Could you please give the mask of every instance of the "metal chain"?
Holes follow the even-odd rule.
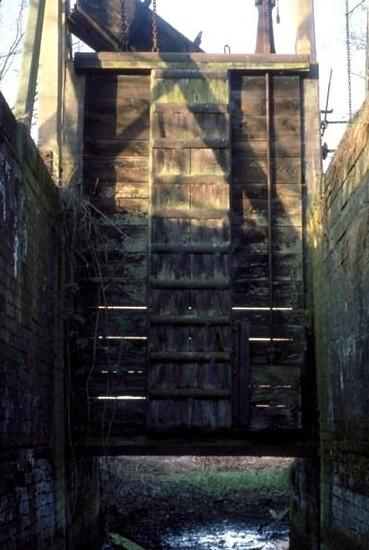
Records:
[[[126,0],[121,0],[121,31],[122,39],[121,46],[123,51],[127,51],[128,49],[128,24],[127,9]]]
[[[350,21],[349,0],[345,0],[346,15],[346,44],[347,66],[348,95],[349,119],[352,120],[352,75],[351,50],[350,27]]]
[[[157,0],[153,0],[152,21],[152,51],[154,52],[158,52],[159,50],[158,27],[157,10]]]

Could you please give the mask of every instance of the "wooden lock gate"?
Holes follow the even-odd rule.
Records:
[[[85,273],[83,310],[91,312],[85,336],[90,339],[90,353],[83,368],[87,374],[87,406],[83,399],[78,413],[85,423],[87,409],[89,442],[96,452],[171,452],[168,441],[176,441],[172,452],[259,453],[264,443],[280,442],[269,454],[305,454],[311,432],[313,366],[308,355],[306,332],[305,217],[309,165],[304,155],[309,113],[305,83],[314,77],[307,57],[301,56],[106,53],[76,55],[76,68],[85,79],[83,183],[85,194],[93,204],[98,268]],[[305,441],[305,450],[297,451],[299,441]]]

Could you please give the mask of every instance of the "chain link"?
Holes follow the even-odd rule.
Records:
[[[351,121],[353,112],[352,105],[352,64],[351,53],[350,20],[350,9],[349,0],[345,0],[346,15],[346,44],[347,66],[348,95],[349,118]]]
[[[128,49],[128,26],[127,9],[126,0],[121,0],[121,47],[123,51],[127,51]]]
[[[153,0],[152,21],[152,51],[154,52],[158,52],[159,50],[158,27],[157,12],[157,0]]]

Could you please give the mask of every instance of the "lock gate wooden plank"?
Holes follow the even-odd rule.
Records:
[[[306,180],[303,136],[304,114],[304,80],[308,74],[299,57],[289,59],[289,66],[281,71],[280,56],[261,56],[259,70],[256,55],[229,60],[229,56],[204,56],[197,66],[193,58],[169,57],[164,67],[159,62],[160,56],[146,55],[141,70],[131,70],[138,57],[130,54],[109,55],[109,67],[92,68],[90,53],[86,80],[83,188],[94,212],[93,243],[89,249],[95,257],[83,274],[84,287],[82,306],[89,316],[82,333],[85,349],[79,368],[80,391],[86,399],[86,376],[88,412],[84,414],[85,400],[81,399],[80,424],[87,424],[89,442],[96,451],[102,444],[115,449],[154,448],[153,438],[187,446],[193,440],[195,449],[201,447],[198,437],[211,438],[208,448],[214,450],[217,441],[226,440],[248,448],[260,449],[264,446],[257,433],[280,440],[280,454],[289,441],[307,441],[311,436],[303,381],[314,376],[306,359],[307,342],[306,335],[305,212]],[[78,66],[87,66],[81,55]]]

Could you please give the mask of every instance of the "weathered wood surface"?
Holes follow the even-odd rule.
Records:
[[[86,319],[89,325],[94,326],[99,337],[112,336],[120,337],[129,336],[147,336],[147,314],[146,310],[139,310],[135,309],[129,310],[100,310],[96,311],[94,309]]]
[[[91,259],[91,268],[85,273],[84,294],[89,310],[82,336],[91,343],[85,347],[94,351],[88,355],[88,392],[92,399],[92,423],[100,424],[103,432],[112,429],[114,433],[126,425],[143,426],[145,422],[145,403],[133,401],[113,401],[96,398],[103,397],[146,395],[147,377],[147,310],[136,309],[147,305],[147,254],[149,239],[149,137],[150,81],[147,76],[89,75],[86,84],[84,138],[84,190],[93,206],[92,214],[95,234],[94,255]]]
[[[108,400],[102,401],[94,397],[90,399],[89,411],[90,429],[90,437],[98,438],[102,444],[109,442],[112,436],[124,436],[125,433],[143,431],[145,426],[146,412],[147,401]]]
[[[278,71],[309,72],[311,68],[309,56],[303,55],[287,55],[281,54],[267,55],[215,54],[193,53],[169,53],[163,52],[157,53],[153,52],[119,53],[102,52],[98,53],[77,53],[75,57],[75,66],[78,71],[131,71],[144,70],[148,73],[152,70],[165,70],[169,68],[177,70],[208,71],[216,70],[265,71]]]
[[[265,431],[249,433],[239,432],[225,436],[224,432],[215,434],[211,437],[207,437],[202,433],[198,433],[194,430],[188,433],[184,433],[177,430],[170,434],[166,433],[160,437],[152,438],[150,434],[138,436],[134,434],[111,436],[109,440],[102,443],[100,437],[90,438],[88,448],[83,447],[84,451],[88,452],[90,456],[169,456],[228,456],[232,457],[239,456],[252,456],[299,457],[303,458],[310,457],[316,457],[318,453],[318,442],[308,434],[295,430],[283,431]],[[350,450],[352,447],[352,442],[350,442]]]
[[[151,335],[150,348],[152,352],[187,352],[218,352],[231,351],[232,343],[230,329],[223,326],[206,326],[200,327],[195,324],[195,328],[192,326],[176,326],[174,327],[166,325],[155,326],[151,328]]]
[[[109,30],[97,22],[95,18],[90,15],[77,3],[68,17],[68,25],[71,32],[86,44],[96,51],[120,51],[122,42],[121,38],[112,34]]]
[[[230,352],[196,352],[192,351],[176,352],[171,352],[166,351],[162,352],[151,352],[150,357],[152,362],[159,362],[163,363],[165,362],[169,363],[175,361],[179,363],[187,363],[191,362],[202,363],[228,362],[231,358]]]
[[[153,315],[156,313],[161,316],[166,315],[171,315],[174,307],[176,310],[176,314],[180,314],[183,317],[193,315],[211,315],[212,317],[216,315],[227,316],[231,306],[231,300],[229,295],[222,290],[207,289],[203,289],[199,292],[189,290],[183,291],[184,290],[163,289],[152,294],[151,300],[153,311]]]
[[[163,71],[156,61],[151,75],[102,72],[87,74],[84,187],[100,214],[94,213],[99,236],[95,252],[102,263],[98,273],[88,272],[85,281],[88,298],[95,296],[84,335],[91,340],[98,335],[91,380],[91,395],[110,397],[126,395],[147,398],[144,403],[114,401],[119,413],[111,426],[113,430],[137,429],[143,417],[152,433],[193,430],[213,431],[226,430],[297,430],[302,428],[302,381],[306,375],[305,357],[304,234],[304,193],[301,76],[271,73],[268,80],[262,70],[257,74],[233,71],[230,76],[221,69],[229,61],[210,56],[205,69],[188,65],[184,56],[176,56]],[[98,305],[131,307],[137,310],[96,311]],[[94,407],[115,410],[113,402],[94,400]],[[128,415],[130,409],[141,407],[137,422]],[[248,331],[234,331],[239,321]],[[156,57],[143,55],[144,64]]]
[[[249,355],[251,378],[250,426],[251,430],[299,428],[301,420],[301,387],[296,381],[304,364],[304,316],[295,313],[304,309],[302,204],[303,200],[300,77],[272,75],[268,81],[264,75],[250,76],[234,75],[232,86],[233,109],[232,114],[232,185],[231,189],[232,217],[232,241],[235,248],[232,261],[232,302],[237,309],[233,316],[249,322]],[[284,365],[290,365],[295,376],[293,385]]]
[[[114,340],[98,339],[96,343],[96,354],[93,365],[95,374],[99,375],[106,371],[109,373],[123,374],[130,370],[137,371],[136,375],[140,376],[143,386],[146,386],[147,352],[147,341],[143,340]],[[145,373],[145,377],[141,376]]]
[[[122,13],[120,0],[106,0],[102,1],[92,0],[78,0],[69,18],[69,24],[72,32],[92,48],[98,51],[114,51],[122,49]],[[127,14],[128,48],[133,51],[152,51],[152,11],[139,0],[126,0]],[[201,48],[197,47],[194,43],[174,28],[158,15],[158,36],[161,52],[202,52]]]
[[[190,399],[176,400],[170,399],[152,400],[149,407],[150,426],[155,427],[155,431],[162,431],[167,432],[173,430],[198,430],[211,432],[217,430],[231,428],[232,417],[231,402],[229,398],[220,399]]]
[[[234,418],[237,419],[237,424],[241,427],[248,429],[250,425],[251,405],[251,379],[250,356],[250,341],[249,324],[248,320],[243,319],[235,324],[236,331],[235,333],[236,341],[234,345],[236,353],[233,370],[233,398],[232,402],[234,414]]]
[[[106,373],[105,371],[94,374],[89,385],[89,394],[91,397],[108,396],[113,397],[126,395],[127,391],[129,387],[129,396],[146,396],[147,389],[145,382],[145,378],[141,375],[139,370],[132,370],[130,369],[123,373],[110,372]]]
[[[168,391],[181,390],[187,390],[190,392],[192,389],[208,391],[218,391],[229,392],[224,397],[229,397],[230,381],[230,371],[227,363],[223,363],[199,364],[195,362],[193,363],[188,363],[184,365],[176,363],[165,364],[155,363],[151,365],[151,384],[156,387],[154,391],[152,388],[150,392],[168,390]]]
[[[271,2],[268,0],[259,0],[255,2],[255,4],[258,10],[258,21],[256,45],[255,51],[258,53],[275,53],[275,46],[272,11],[275,6],[275,2]]]
[[[152,79],[152,241],[156,248],[151,251],[151,268],[150,291],[151,299],[150,322],[149,426],[155,430],[192,429],[214,430],[231,427],[233,421],[231,401],[232,394],[230,353],[232,349],[229,254],[216,255],[198,250],[197,254],[191,254],[190,246],[222,245],[230,240],[229,200],[230,140],[229,114],[225,106],[229,101],[229,81],[225,72],[202,72],[197,71],[153,71]],[[189,246],[177,255],[164,247],[157,253],[158,245],[176,245],[178,242]]]

